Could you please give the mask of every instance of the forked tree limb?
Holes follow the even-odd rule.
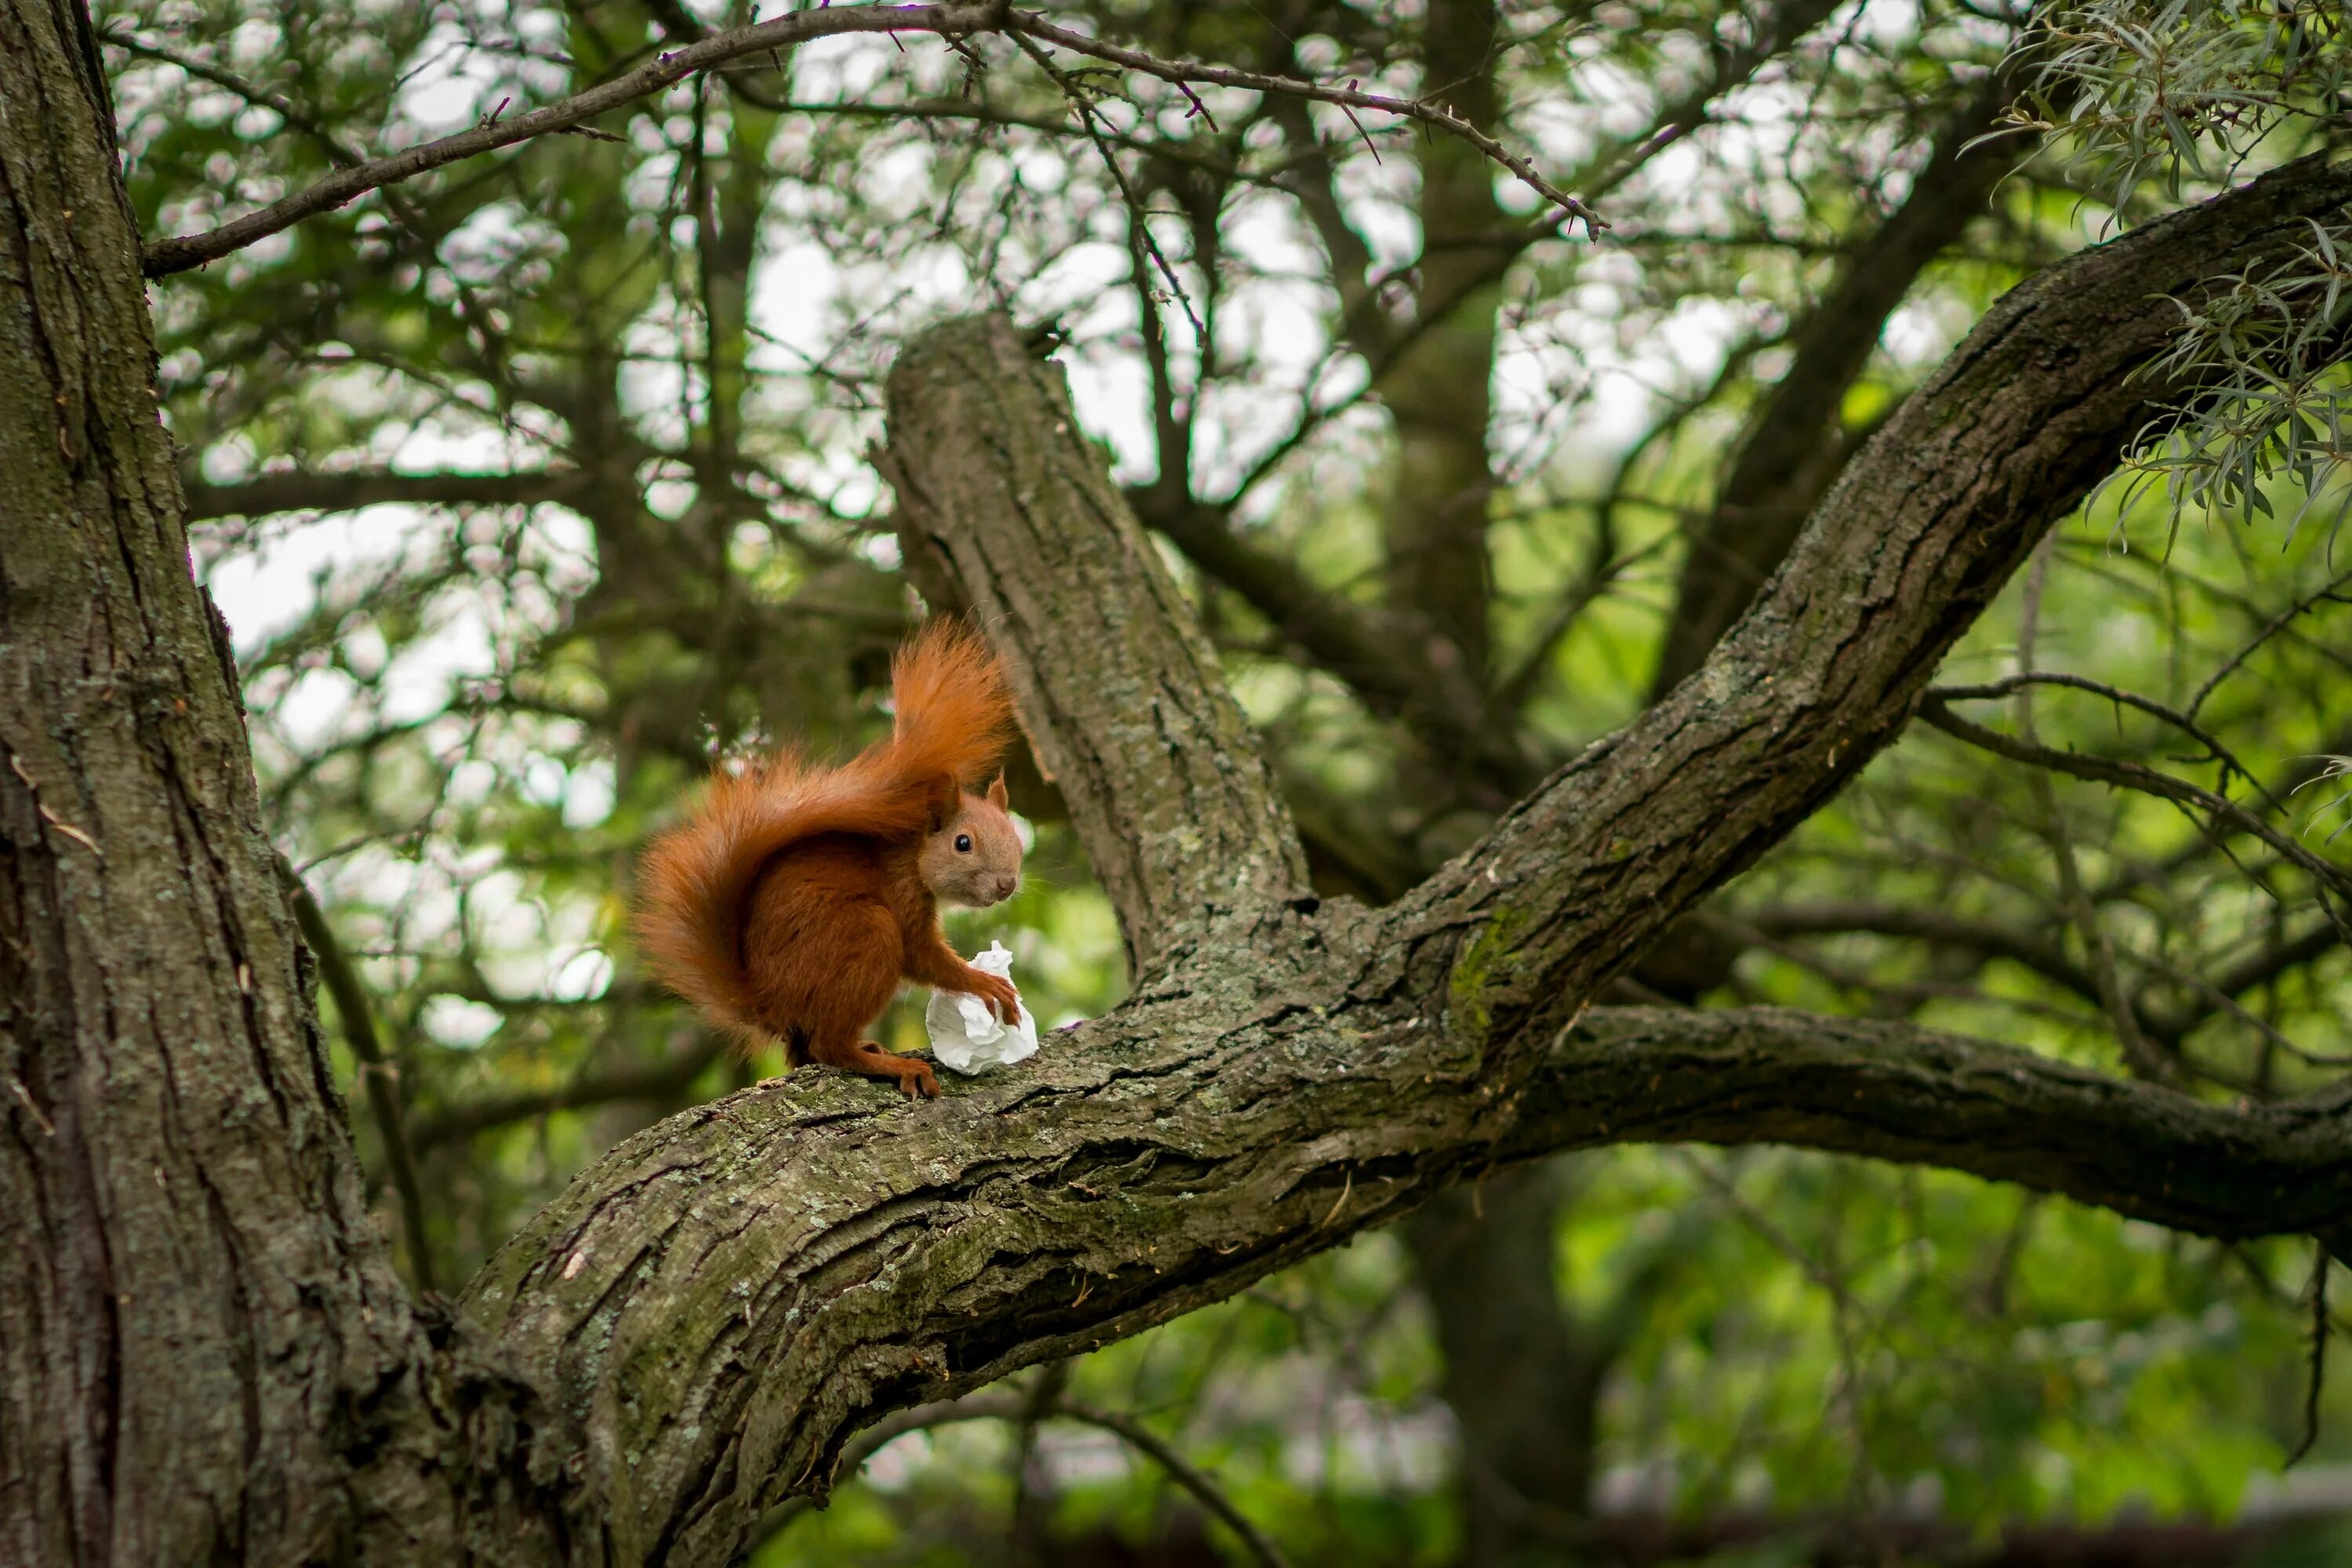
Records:
[[[1126,923],[1139,984],[1114,1014],[1053,1038],[1032,1064],[911,1105],[877,1086],[804,1073],[684,1113],[617,1148],[530,1223],[470,1287],[465,1303],[561,1416],[550,1436],[612,1562],[721,1563],[782,1499],[823,1490],[850,1435],[884,1415],[1141,1331],[1406,1211],[1450,1180],[1556,1149],[1649,1140],[1768,1141],[1936,1164],[2027,1184],[2208,1236],[2313,1231],[2338,1246],[2352,1203],[2352,1126],[2340,1098],[2243,1112],[1933,1031],[1785,1013],[1583,1012],[1585,1002],[1678,913],[1801,823],[1901,729],[1938,659],[2172,386],[2133,379],[2177,319],[2158,297],[2289,253],[2352,196],[2352,157],[2311,159],[2053,268],[2008,296],[1850,468],[1753,611],[1669,700],[1574,762],[1423,888],[1380,914],[1304,894],[1290,826],[1241,716],[1050,370],[1035,365],[1001,317],[952,321],[910,345],[890,384],[891,452],[915,571],[950,579],[1013,663],[1023,713]]]

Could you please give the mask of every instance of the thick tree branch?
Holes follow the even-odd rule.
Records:
[[[1449,1006],[1493,1050],[1537,1049],[1592,991],[1645,950],[1667,923],[1810,815],[1904,727],[1935,665],[2049,527],[2108,468],[2151,401],[2176,391],[2137,373],[2174,330],[2152,300],[2200,298],[2211,279],[2290,249],[2311,218],[2339,213],[2352,195],[2352,157],[2323,153],[2054,266],[2007,295],[1847,468],[1765,594],[1696,675],[1619,734],[1592,747],[1497,825],[1486,842],[1401,904],[1393,929],[1402,973],[1427,963],[1452,975]]]
[[[604,1498],[616,1561],[721,1562],[765,1510],[796,1492],[823,1489],[849,1433],[886,1409],[974,1389],[1022,1366],[1102,1344],[1227,1295],[1272,1269],[1397,1215],[1461,1171],[1573,1147],[1651,1141],[1771,1142],[1935,1164],[2029,1185],[2190,1231],[2227,1237],[2338,1226],[2352,1210],[2352,1124],[2342,1098],[2241,1112],[1996,1046],[1898,1025],[1769,1010],[1600,1009],[1547,1049],[1509,1117],[1476,1080],[1439,1078],[1434,1027],[1370,1037],[1372,1004],[1316,1011],[1273,994],[1250,1009],[1239,978],[1148,993],[1113,1016],[1053,1038],[1034,1072],[953,1085],[943,1101],[908,1107],[867,1086],[804,1073],[696,1110],[622,1146],[505,1249],[473,1288],[471,1306],[583,1416],[584,1495]]]
[[[1966,1171],[2202,1236],[2333,1232],[2352,1220],[2352,1089],[2242,1111],[1997,1045],[1906,1024],[1769,1008],[1708,1010],[1597,1008],[1545,1058],[1502,1155],[1538,1154],[1603,1135],[1611,1142],[1774,1143]]]

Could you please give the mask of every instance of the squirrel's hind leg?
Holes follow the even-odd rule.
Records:
[[[803,1059],[868,1077],[892,1079],[909,1098],[938,1098],[939,1085],[929,1067],[919,1060],[893,1054],[863,1035],[888,1005],[898,985],[902,956],[898,922],[879,900],[844,899],[826,906],[811,898],[803,907],[813,915],[822,910],[801,963],[781,965],[773,972],[797,980],[800,994],[788,1004],[788,1016],[798,1016],[805,1029]]]
[[[939,1082],[929,1065],[916,1058],[892,1054],[874,1040],[849,1037],[819,1034],[812,1038],[809,1054],[811,1060],[867,1077],[895,1079],[900,1090],[910,1098],[939,1098]]]

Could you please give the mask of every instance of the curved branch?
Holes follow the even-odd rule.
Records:
[[[509,120],[488,119],[472,129],[342,170],[259,210],[199,234],[158,241],[144,247],[141,266],[146,277],[156,278],[202,266],[386,185],[395,184],[440,167],[544,135],[573,130],[605,112],[741,56],[787,47],[818,37],[861,32],[929,32],[953,37],[996,27],[1003,12],[1001,4],[951,2],[940,5],[848,6],[796,12],[667,52],[607,83]]]

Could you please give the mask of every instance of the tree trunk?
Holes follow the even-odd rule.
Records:
[[[399,1542],[450,1542],[462,1489],[444,1470],[466,1447],[448,1397],[478,1402],[497,1384],[458,1386],[409,1303],[361,1194],[347,1123],[309,999],[309,979],[264,834],[225,629],[193,580],[172,445],[156,415],[151,326],[94,40],[78,5],[0,0],[0,1562],[30,1564],[285,1563],[401,1556]],[[520,1534],[502,1561],[528,1562],[531,1540]]]
[[[1557,1541],[1589,1510],[1596,1446],[1600,1364],[1586,1351],[1555,1280],[1556,1244],[1565,1204],[1559,1181],[1562,1161],[1442,1194],[1399,1227],[1433,1319],[1444,1370],[1442,1387],[1460,1435],[1455,1486],[1465,1531],[1459,1562],[1471,1568],[1558,1559]]]
[[[1502,279],[1513,246],[1498,240],[1507,226],[1495,196],[1494,168],[1468,144],[1449,136],[1419,142],[1421,258],[1416,270],[1417,334],[1379,379],[1378,390],[1396,426],[1395,480],[1384,512],[1388,599],[1429,642],[1429,662],[1463,671],[1476,690],[1488,679],[1491,573],[1487,519],[1494,488],[1488,449],[1492,375]],[[1494,129],[1499,109],[1495,83],[1497,19],[1494,0],[1433,0],[1423,26],[1423,89],[1483,131]]]

